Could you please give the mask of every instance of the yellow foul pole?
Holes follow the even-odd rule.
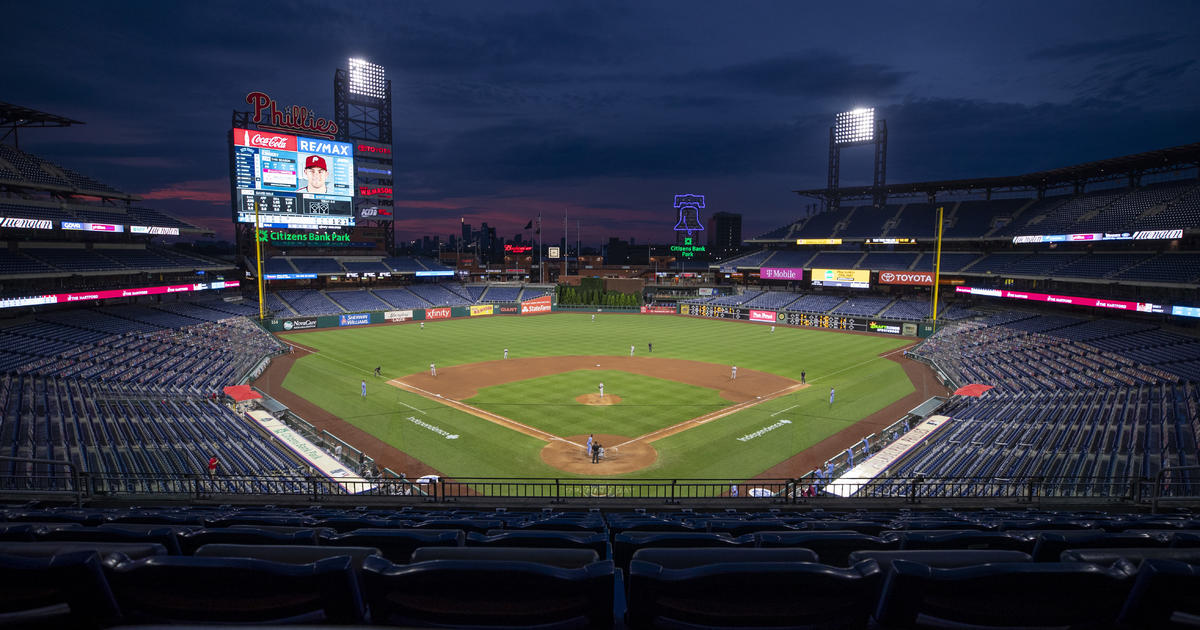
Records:
[[[259,309],[260,321],[265,320],[264,281],[262,270],[262,251],[260,231],[259,204],[257,199],[254,200],[255,214],[255,235],[256,259],[257,271],[256,275],[258,294]]]
[[[933,328],[936,332],[938,310],[938,301],[940,277],[940,260],[942,244],[943,227],[944,223],[943,216],[944,206],[938,206],[938,220],[935,265],[935,269],[933,281],[933,306],[932,310],[933,318]]]

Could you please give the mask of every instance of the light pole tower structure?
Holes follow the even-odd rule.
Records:
[[[874,108],[860,108],[837,114],[834,125],[829,128],[829,157],[826,201],[830,210],[840,208],[840,165],[841,149],[870,144],[875,146],[873,172],[873,205],[878,208],[886,204],[886,176],[887,130],[886,121],[877,117]]]
[[[364,59],[350,58],[347,69],[336,69],[334,77],[334,113],[338,131],[338,140],[354,144],[355,172],[355,225],[373,225],[382,228],[388,254],[395,255],[393,167],[393,141],[391,80],[386,78],[385,69]]]

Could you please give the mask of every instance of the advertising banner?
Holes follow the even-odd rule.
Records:
[[[933,286],[933,274],[929,272],[901,271],[881,271],[878,275],[879,284],[898,285],[929,286]]]
[[[667,306],[659,306],[643,305],[640,310],[644,314],[675,314],[678,312],[677,307]]]
[[[146,226],[130,225],[130,233],[140,234],[163,235],[179,235],[179,228],[175,227],[162,227]]]
[[[339,317],[339,326],[352,326],[370,324],[370,313],[355,313],[353,314],[344,314]]]
[[[41,219],[32,219],[12,217],[0,217],[0,228],[10,228],[41,229],[46,230],[54,228],[51,220]]]
[[[504,304],[498,306],[496,311],[500,314],[519,314],[521,311],[520,306],[516,304]]]
[[[869,332],[882,333],[886,334],[901,335],[902,330],[900,325],[893,323],[870,321],[868,324],[868,328]],[[915,326],[912,331],[915,333]]]
[[[66,230],[101,232],[124,232],[124,225],[112,224],[93,223],[69,221],[61,221],[61,229]]]
[[[1072,305],[1151,313],[1165,313],[1166,306],[1158,304],[1134,302],[1118,300],[1036,293],[1032,292],[995,289],[987,289],[963,286],[957,286],[955,292],[977,295]]]
[[[771,323],[775,323],[776,319],[776,312],[774,311],[751,309],[749,312],[749,317],[750,321]]]
[[[492,315],[494,310],[493,305],[472,305],[470,308],[470,316],[483,316]]]
[[[830,269],[823,269],[813,268],[811,272],[811,281],[814,286],[830,286],[850,288],[869,288],[870,270]]]
[[[535,299],[522,302],[520,307],[522,315],[528,314],[545,313],[549,313],[552,308],[552,300],[550,296],[543,296]]]
[[[104,290],[86,292],[42,295],[25,297],[0,298],[0,308],[5,308],[62,303],[114,298],[134,297],[185,292],[195,292],[235,287],[239,286],[239,281],[235,280],[206,283],[198,283],[182,285],[168,285],[152,287]]]
[[[765,267],[760,269],[760,278],[764,280],[792,280],[797,281],[803,279],[803,268],[779,268]]]
[[[301,319],[294,319],[284,320],[282,323],[282,330],[287,331],[313,329],[317,328],[318,323],[316,318],[305,318]]]
[[[434,308],[429,308],[425,309],[424,319],[428,320],[449,319],[452,313],[450,307],[438,307]]]
[[[396,311],[386,311],[384,314],[384,321],[405,321],[412,320],[414,317],[413,310],[398,310]]]

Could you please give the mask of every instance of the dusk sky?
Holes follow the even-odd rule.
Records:
[[[801,217],[808,202],[791,191],[825,185],[828,128],[837,112],[863,106],[878,107],[889,128],[888,182],[1016,174],[1200,141],[1200,2],[944,2],[828,3],[788,2],[108,2],[9,3],[1,43],[0,100],[80,120],[84,127],[21,131],[21,147],[147,199],[144,203],[232,237],[226,134],[248,91],[266,91],[282,105],[308,105],[322,117],[333,118],[332,75],[354,55],[384,66],[392,83],[398,236],[455,233],[461,216],[474,225],[486,220],[508,239],[541,212],[549,239],[560,237],[563,212],[582,222],[585,245],[613,236],[660,242],[672,240],[674,193],[706,194],[704,220],[715,211],[742,212],[746,238]],[[870,149],[843,153],[843,185],[870,184]]]

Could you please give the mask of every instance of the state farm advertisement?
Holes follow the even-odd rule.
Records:
[[[750,321],[764,322],[771,323],[775,323],[776,319],[776,312],[774,311],[751,309],[749,316]]]
[[[878,277],[879,284],[900,285],[927,286],[933,286],[933,274],[928,272],[902,271],[880,271]]]
[[[760,278],[764,280],[785,280],[798,281],[803,279],[803,268],[778,268],[764,267],[760,269]]]
[[[425,309],[425,319],[430,320],[447,319],[451,317],[451,309],[447,307],[440,307],[438,308],[431,308]]]
[[[641,313],[646,314],[677,314],[677,308],[669,306],[659,306],[643,305],[641,308]]]
[[[470,305],[470,316],[483,316],[492,315],[494,311],[493,305]]]
[[[521,315],[527,314],[546,313],[550,312],[552,308],[551,296],[543,296],[532,300],[521,302]]]

